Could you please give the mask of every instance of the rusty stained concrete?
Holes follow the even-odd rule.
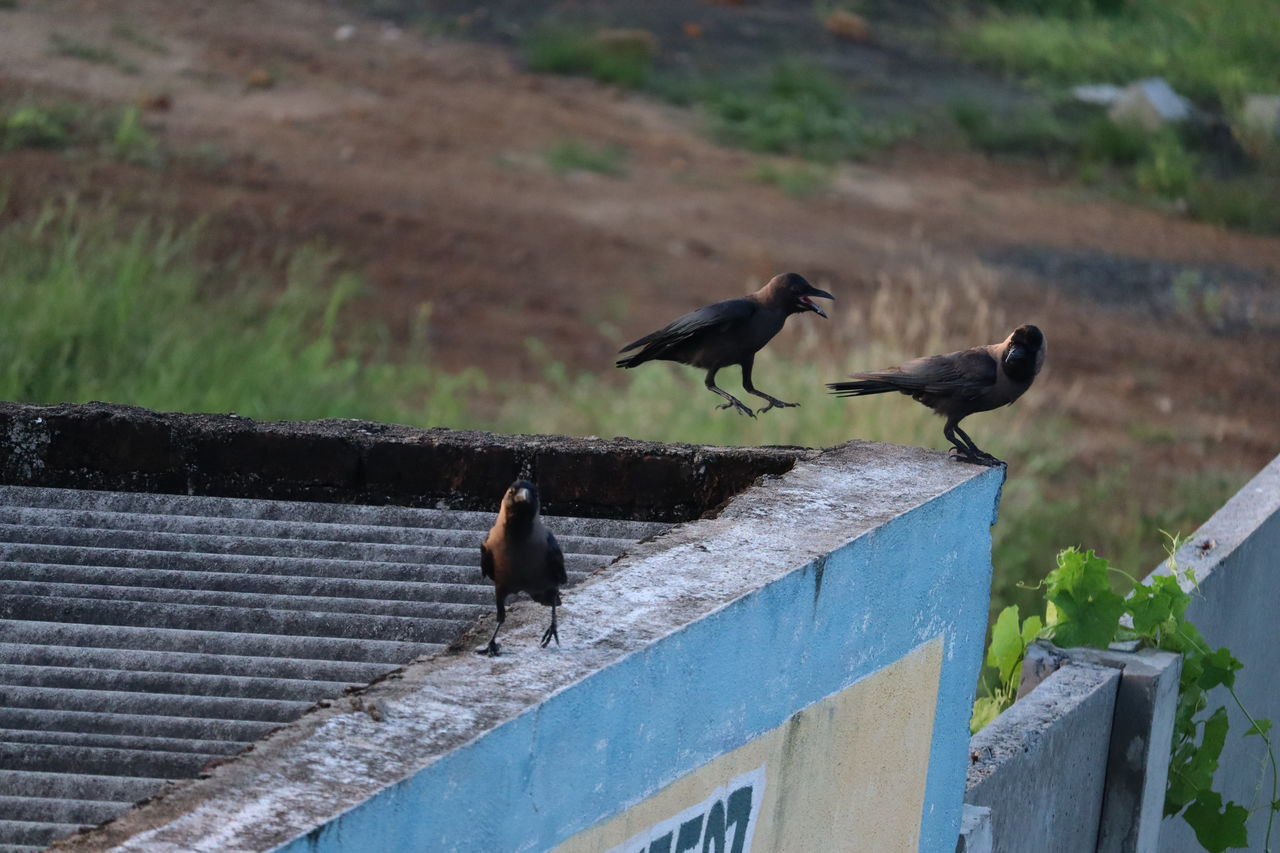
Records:
[[[59,843],[58,851],[218,851],[267,851],[307,834],[395,783],[405,779],[578,682],[721,609],[750,592],[804,566],[897,517],[973,480],[1004,477],[1002,471],[957,463],[932,450],[853,442],[804,459],[780,478],[768,478],[733,499],[718,516],[689,522],[644,543],[566,595],[560,614],[563,646],[543,650],[536,644],[546,624],[546,609],[525,603],[514,607],[504,628],[504,656],[492,660],[474,655],[469,648],[419,661],[354,695],[319,707],[198,780],[180,784],[111,824]],[[478,646],[490,626],[482,624],[466,640]],[[821,594],[821,571],[814,571],[814,600]],[[946,626],[920,625],[919,630],[935,636]],[[1002,479],[980,490],[993,496]]]

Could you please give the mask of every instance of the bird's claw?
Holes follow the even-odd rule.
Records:
[[[762,414],[774,408],[780,408],[799,407],[801,403],[791,403],[770,398],[769,405],[757,410],[756,414]]]
[[[558,647],[560,643],[558,636],[557,626],[554,622],[544,633],[541,642],[541,647],[546,648],[550,643],[553,638]]]
[[[1001,466],[1006,464],[1003,460],[983,451],[972,452],[954,447],[949,450],[949,457],[955,461],[989,467]]]
[[[491,641],[488,645],[474,650],[477,654],[490,657],[495,657],[499,656],[499,646],[495,641]]]
[[[716,409],[726,409],[733,408],[745,415],[752,418],[757,417],[754,411],[740,402],[741,401],[734,400],[733,401],[718,405]]]

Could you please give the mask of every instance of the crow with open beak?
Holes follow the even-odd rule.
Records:
[[[754,356],[782,329],[787,318],[792,314],[813,312],[826,319],[826,314],[811,298],[835,299],[831,294],[815,288],[803,277],[792,272],[774,276],[761,290],[745,297],[718,302],[677,318],[666,326],[623,347],[619,352],[640,351],[615,363],[618,368],[633,368],[652,360],[667,360],[706,369],[705,387],[727,400],[718,409],[733,408],[745,415],[755,418],[756,412],[715,384],[717,370],[732,365],[740,365],[744,390],[769,402],[760,414],[776,407],[794,407],[800,404],[785,402],[756,389],[751,381]]]
[[[551,622],[540,643],[545,648],[554,639],[558,646],[556,607],[562,603],[558,588],[567,582],[564,555],[553,534],[546,527],[541,520],[538,487],[528,480],[517,480],[506,490],[495,522],[481,546],[481,572],[494,583],[497,614],[497,623],[489,644],[476,652],[496,657],[500,650],[495,638],[505,619],[505,600],[510,595],[524,591],[535,601],[552,609]]]
[[[890,392],[905,393],[945,418],[944,435],[954,446],[952,452],[957,460],[984,465],[1003,464],[999,459],[981,450],[959,426],[959,422],[970,414],[996,409],[1013,403],[1028,389],[1043,365],[1047,349],[1045,337],[1035,325],[1024,325],[1017,328],[1002,342],[941,355],[915,359],[885,371],[853,374],[855,381],[829,383],[828,387],[838,396],[858,396]]]

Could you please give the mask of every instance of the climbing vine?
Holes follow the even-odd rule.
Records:
[[[1113,567],[1093,552],[1069,548],[1057,554],[1057,567],[1042,583],[1046,599],[1044,616],[1032,615],[1020,621],[1017,605],[1004,608],[993,627],[986,662],[993,680],[984,678],[985,695],[976,700],[970,728],[977,732],[1014,701],[1027,647],[1037,639],[1051,639],[1060,647],[1090,646],[1104,649],[1114,642],[1137,640],[1141,645],[1181,653],[1183,660],[1164,810],[1166,816],[1180,815],[1192,827],[1199,843],[1210,853],[1248,846],[1247,823],[1249,808],[1224,799],[1213,783],[1228,730],[1227,708],[1221,705],[1210,711],[1209,691],[1221,685],[1250,725],[1246,735],[1260,738],[1267,752],[1258,791],[1269,775],[1270,791],[1264,850],[1270,853],[1273,820],[1280,807],[1280,786],[1270,720],[1252,717],[1235,691],[1235,677],[1243,665],[1225,646],[1213,651],[1195,626],[1184,617],[1193,595],[1183,589],[1183,581],[1194,590],[1194,574],[1178,567],[1173,556],[1181,542],[1171,538],[1169,565],[1172,573],[1139,581]],[[1131,594],[1124,598],[1111,589],[1110,574],[1124,574],[1134,583]]]

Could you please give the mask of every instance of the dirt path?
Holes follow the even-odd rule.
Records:
[[[69,186],[180,216],[206,214],[221,245],[248,253],[321,240],[365,274],[374,294],[365,308],[400,331],[422,303],[430,303],[435,350],[449,367],[477,365],[498,373],[529,370],[523,341],[536,334],[559,359],[604,370],[621,339],[706,301],[738,294],[784,268],[799,271],[840,296],[839,310],[857,312],[880,286],[928,278],[931,286],[903,297],[903,315],[953,282],[980,281],[993,340],[1016,322],[1037,321],[1052,342],[1050,377],[1060,393],[1038,403],[1089,424],[1100,449],[1124,445],[1136,421],[1176,418],[1181,442],[1144,451],[1176,464],[1259,467],[1280,448],[1280,240],[1237,234],[1061,188],[1039,174],[970,155],[907,144],[872,165],[843,167],[827,193],[801,200],[749,179],[759,157],[714,146],[699,131],[695,115],[581,80],[530,75],[502,48],[418,36],[317,2],[174,4],[152,0],[115,3],[53,0],[0,13],[0,87],[7,96],[35,90],[124,103],[164,93],[173,106],[146,118],[176,151],[197,152],[160,171],[31,151],[0,155],[15,212]],[[550,171],[544,153],[563,139],[624,146],[629,153],[623,177]],[[107,46],[135,70],[50,53],[50,34]],[[1220,288],[1212,317],[1185,296]],[[275,78],[270,89],[246,85],[256,71]],[[969,333],[973,317],[956,317],[955,334]],[[347,41],[334,38],[344,24],[356,28]]]

